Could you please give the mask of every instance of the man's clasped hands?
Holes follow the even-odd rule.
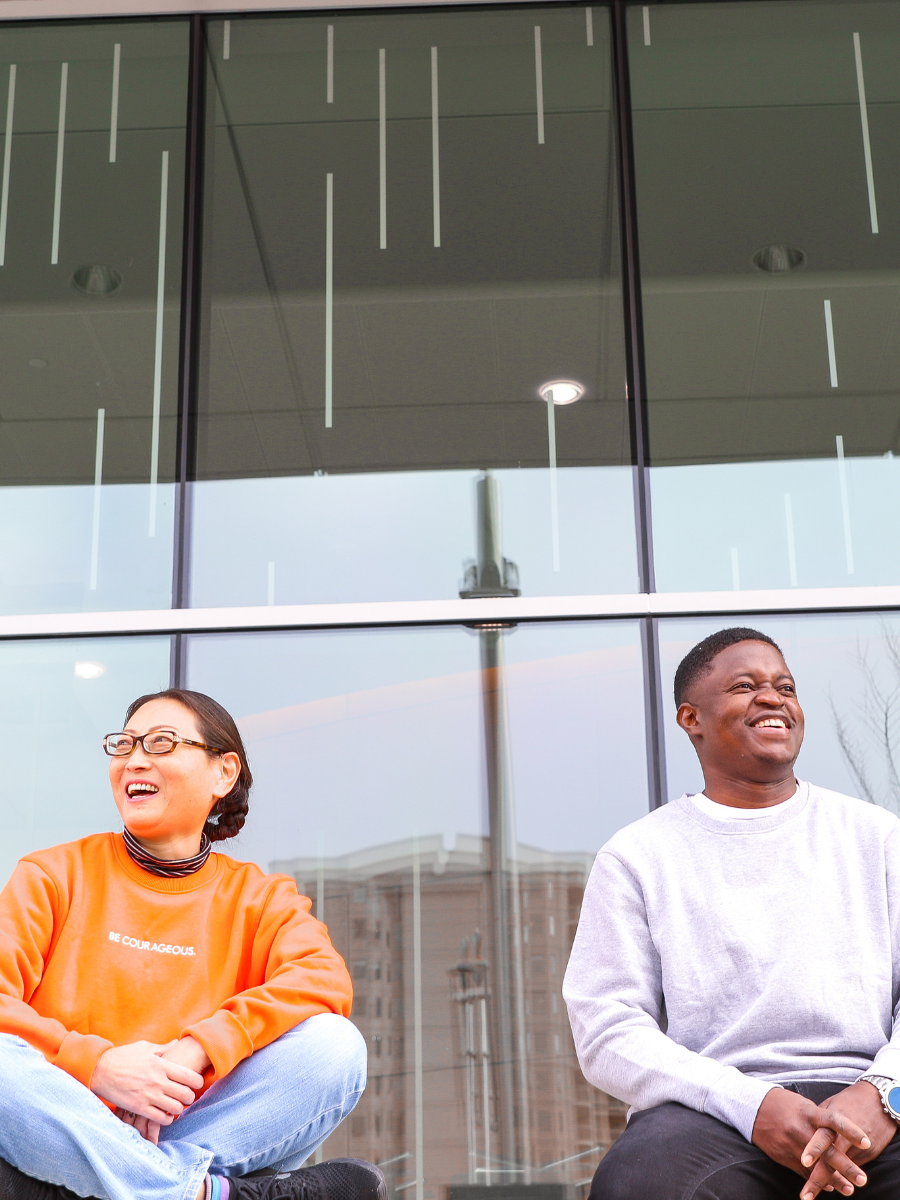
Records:
[[[204,1085],[203,1072],[211,1064],[203,1048],[194,1038],[187,1036],[164,1045],[143,1041],[109,1049],[102,1054],[94,1070],[90,1086],[94,1093],[115,1107],[115,1115],[124,1122],[133,1126],[145,1139],[157,1144],[161,1127],[169,1124],[193,1102],[196,1094]]]
[[[856,1188],[864,1186],[868,1178],[861,1168],[878,1157],[897,1132],[897,1124],[884,1110],[880,1094],[872,1084],[860,1080],[819,1105],[791,1091],[776,1087],[768,1092],[758,1112],[752,1134],[752,1142],[774,1160],[808,1179],[800,1193],[801,1200],[813,1200],[822,1191],[851,1195]]]

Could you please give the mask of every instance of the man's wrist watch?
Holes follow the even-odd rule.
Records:
[[[867,1074],[860,1077],[860,1081],[866,1081],[873,1085],[880,1094],[884,1110],[894,1121],[900,1123],[900,1082],[891,1078],[874,1074]]]

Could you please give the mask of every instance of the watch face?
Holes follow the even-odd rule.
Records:
[[[900,1119],[900,1086],[894,1086],[887,1094],[887,1104],[896,1118]]]

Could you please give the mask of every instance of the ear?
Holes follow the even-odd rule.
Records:
[[[219,766],[219,779],[212,794],[216,801],[228,795],[237,781],[240,774],[241,765],[238,754],[234,752],[228,752],[219,756],[218,760]]]
[[[676,718],[678,725],[693,739],[700,731],[701,722],[699,710],[697,706],[689,702],[684,702],[679,706]]]

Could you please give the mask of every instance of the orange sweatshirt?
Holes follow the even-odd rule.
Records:
[[[143,870],[129,858],[121,835],[99,834],[23,857],[0,896],[0,1032],[18,1035],[88,1087],[99,1056],[108,1048],[141,1040],[163,1043],[190,1034],[203,1046],[213,1065],[207,1085],[226,1075],[237,1063],[310,1016],[327,1011],[349,1016],[353,991],[345,964],[330,942],[325,927],[310,915],[311,900],[299,896],[292,878],[264,874],[255,866],[213,853],[198,873],[180,879],[161,878]]]

